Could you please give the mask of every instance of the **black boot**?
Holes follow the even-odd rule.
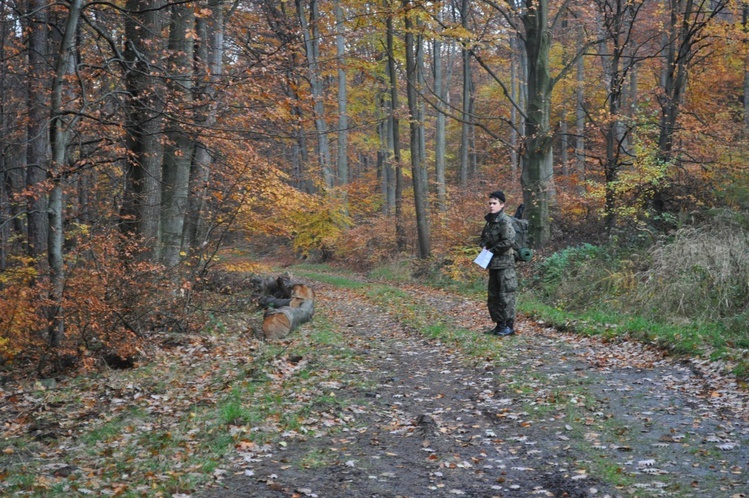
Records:
[[[499,323],[497,323],[495,327],[492,329],[485,332],[484,333],[484,334],[489,335],[499,335],[499,332],[505,327]]]
[[[505,321],[503,326],[502,327],[496,334],[498,336],[507,336],[514,335],[514,331],[513,329],[514,323],[514,319],[510,319]],[[498,327],[499,329],[499,324]]]

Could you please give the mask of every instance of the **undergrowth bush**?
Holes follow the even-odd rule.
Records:
[[[155,330],[196,331],[202,326],[203,317],[188,306],[192,294],[191,285],[177,275],[165,275],[163,267],[138,260],[136,246],[130,245],[128,255],[123,255],[116,236],[101,234],[77,241],[75,248],[66,258],[66,276],[64,292],[60,304],[50,301],[48,283],[45,278],[31,278],[19,268],[3,272],[0,290],[0,365],[12,366],[17,373],[34,368],[43,376],[63,370],[98,367],[105,362],[111,366],[129,366],[147,343],[149,333]],[[64,332],[59,344],[53,347],[49,340],[50,315],[55,311],[63,318]]]
[[[380,217],[353,227],[346,232],[345,236],[340,239],[336,245],[335,260],[346,261],[346,266],[359,271],[366,271],[391,261],[397,252],[394,226],[391,219]]]
[[[533,286],[539,296],[548,304],[562,309],[581,310],[602,307],[612,311],[641,316],[666,323],[707,322],[722,323],[727,329],[745,333],[745,321],[739,317],[745,317],[749,310],[749,223],[746,218],[736,212],[723,212],[698,225],[684,227],[647,248],[623,249],[614,245],[596,246],[585,244],[556,252],[538,264]]]
[[[746,220],[737,213],[721,212],[710,221],[702,225],[685,227],[677,231],[672,239],[661,241],[655,245],[649,255],[651,262],[648,269],[638,273],[637,278],[639,285],[628,296],[628,304],[639,310],[653,316],[664,314],[706,321],[718,321],[746,313],[749,309],[749,233]]]
[[[33,290],[28,285],[16,282],[6,284],[0,292],[0,365],[11,361],[31,345],[36,345],[40,343],[33,333],[34,327],[38,322],[38,316],[36,312],[37,304]]]
[[[617,273],[616,257],[610,249],[585,243],[575,247],[566,248],[551,255],[538,264],[533,286],[548,303],[560,308],[569,309],[583,309],[590,304],[592,296],[616,295],[618,291],[614,288],[615,277]]]

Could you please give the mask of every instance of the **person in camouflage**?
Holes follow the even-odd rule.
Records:
[[[517,286],[514,251],[515,233],[510,220],[504,211],[506,198],[502,191],[496,191],[489,194],[489,213],[485,216],[486,224],[482,232],[480,242],[481,247],[493,252],[493,256],[488,266],[489,275],[487,304],[491,319],[496,323],[496,327],[486,333],[492,335],[505,336],[514,335],[515,307],[515,293]]]

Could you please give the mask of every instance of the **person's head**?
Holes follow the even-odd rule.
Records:
[[[505,194],[501,191],[497,190],[489,194],[489,212],[493,214],[498,213],[504,208],[505,204]]]

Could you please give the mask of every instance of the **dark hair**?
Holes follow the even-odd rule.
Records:
[[[501,191],[497,190],[489,194],[489,198],[495,198],[503,203],[507,202],[504,193]]]

